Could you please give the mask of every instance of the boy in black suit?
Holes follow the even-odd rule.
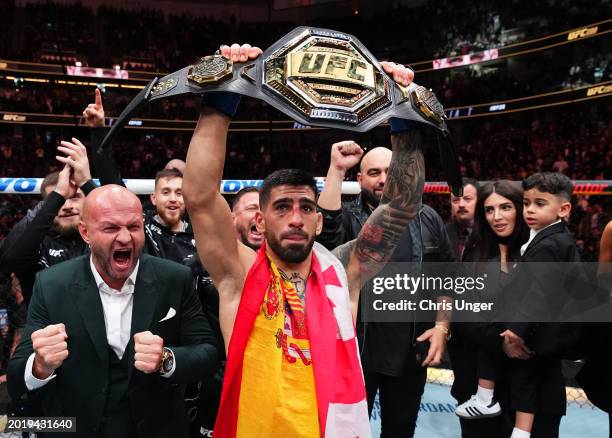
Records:
[[[563,325],[554,323],[559,316],[567,299],[565,263],[576,262],[579,258],[574,236],[569,231],[565,223],[570,214],[573,186],[567,177],[558,173],[536,173],[523,181],[524,197],[523,216],[530,229],[530,238],[521,248],[521,265],[516,277],[508,289],[508,298],[513,304],[513,322],[507,324],[508,329],[501,334],[504,338],[503,348],[510,360],[508,372],[513,407],[518,411],[536,414],[524,416],[521,422],[517,421],[511,438],[558,437],[561,416],[565,414],[565,384],[561,371],[561,358],[568,340]]]

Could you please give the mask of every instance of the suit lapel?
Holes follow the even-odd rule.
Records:
[[[558,233],[564,231],[565,227],[565,224],[562,220],[562,222],[552,225],[544,229],[535,236],[528,246],[525,251],[525,255],[543,239],[553,234]]]
[[[104,369],[108,369],[108,344],[103,309],[99,291],[90,268],[89,259],[89,255],[83,258],[83,264],[82,268],[75,277],[74,287],[71,290],[73,300],[78,310]]]
[[[150,266],[150,261],[148,256],[144,255],[141,258],[135,286],[134,294],[130,340],[126,348],[128,355],[128,382],[131,377],[134,369],[134,342],[133,338],[135,334],[149,330],[159,295],[156,285],[156,279],[154,271]]]

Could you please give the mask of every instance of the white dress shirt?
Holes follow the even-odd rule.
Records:
[[[530,235],[529,239],[525,244],[521,246],[520,251],[521,256],[523,256],[530,243],[531,243],[538,233],[551,226],[561,222],[561,219],[560,219],[553,223],[552,223],[545,227],[541,228],[542,229],[535,231],[537,230],[530,229]]]
[[[90,267],[100,294],[104,316],[107,340],[108,344],[116,354],[119,359],[121,359],[130,340],[134,292],[139,265],[139,260],[132,273],[126,280],[120,290],[113,289],[107,285],[98,272],[93,263],[92,257],[90,255]],[[45,379],[39,379],[32,375],[32,368],[35,354],[33,352],[28,359],[25,369],[25,382],[28,390],[34,390],[43,386],[50,380],[55,377],[55,373]],[[176,362],[174,361],[171,371],[162,375],[168,379],[175,370]]]
[[[126,347],[130,339],[134,291],[139,264],[139,260],[132,273],[126,280],[120,290],[113,289],[106,284],[93,264],[93,260],[90,256],[90,265],[97,286],[99,291],[104,313],[104,317],[108,344],[113,350],[119,359],[122,359]]]

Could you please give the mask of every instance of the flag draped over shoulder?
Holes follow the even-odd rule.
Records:
[[[322,246],[314,243],[311,272],[306,285],[305,315],[306,329],[300,331],[300,305],[294,294],[280,293],[280,302],[287,305],[291,318],[276,318],[271,313],[276,299],[275,268],[268,260],[264,243],[246,278],[229,346],[221,403],[214,430],[214,437],[258,436],[290,431],[292,436],[312,436],[314,426],[316,435],[328,438],[337,437],[369,437],[370,433],[365,388],[349,297],[347,277],[344,268],[335,256]]]

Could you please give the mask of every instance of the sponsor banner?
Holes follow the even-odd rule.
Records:
[[[433,60],[433,68],[434,70],[450,68],[469,65],[497,59],[499,55],[499,49],[490,49],[480,52],[474,53],[452,57]]]
[[[129,75],[128,71],[119,69],[98,68],[94,67],[80,66],[67,66],[66,71],[69,76],[73,76],[90,77],[112,79],[129,79]]]

